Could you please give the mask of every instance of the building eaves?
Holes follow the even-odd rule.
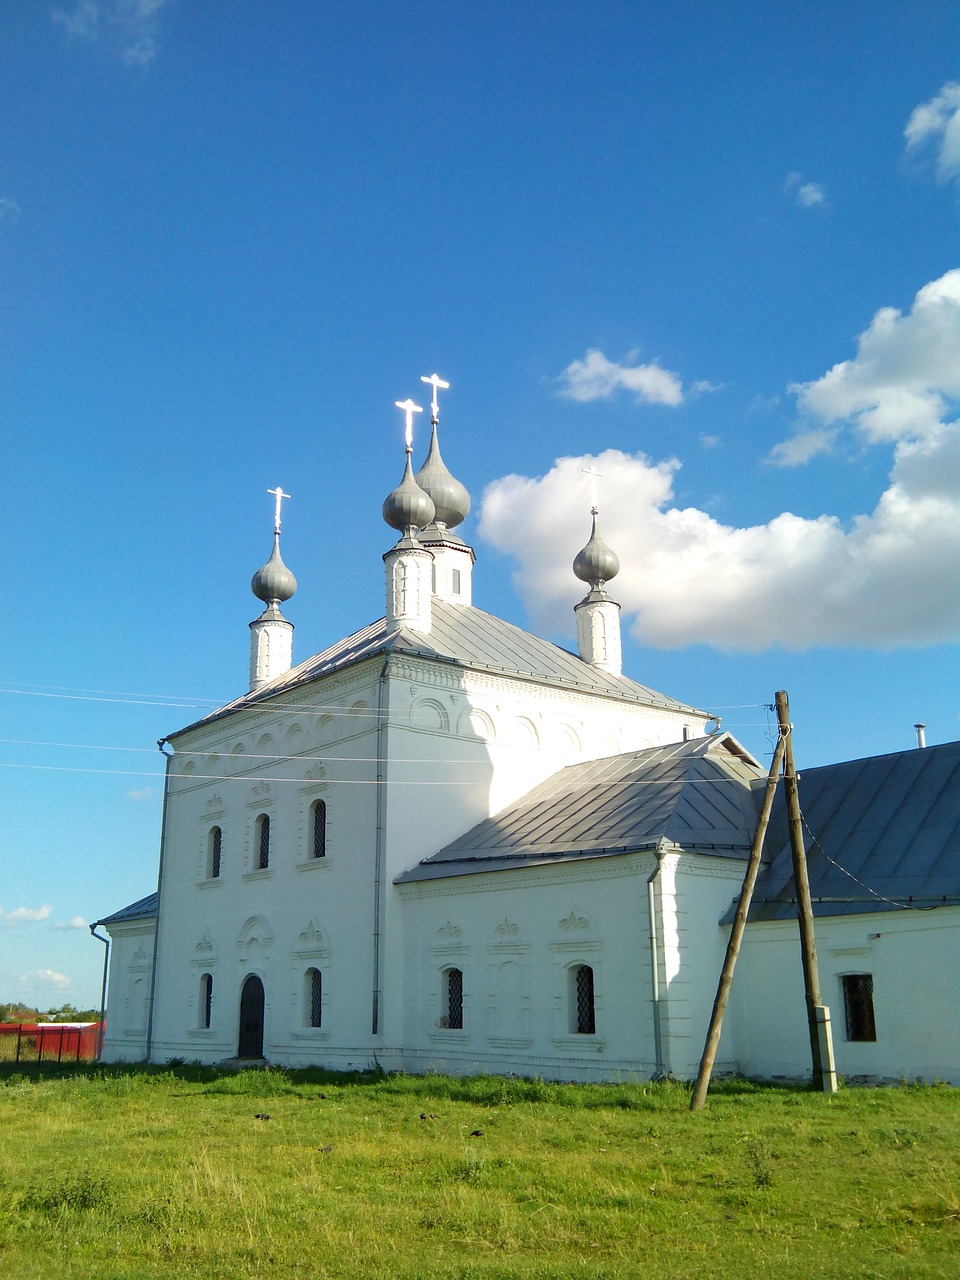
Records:
[[[158,897],[157,891],[152,893],[109,916],[95,922],[92,927],[106,926],[122,922],[150,919],[156,917]]]

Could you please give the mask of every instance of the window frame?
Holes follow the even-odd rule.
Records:
[[[582,963],[570,965],[568,972],[569,1031],[570,1035],[597,1035],[595,973],[593,966]]]
[[[270,863],[271,841],[271,819],[269,813],[261,812],[255,820],[255,828],[254,851],[256,862],[254,870],[261,871],[269,869]]]
[[[210,880],[220,879],[222,870],[222,853],[223,833],[222,828],[219,824],[215,824],[209,829],[208,838],[206,873],[206,878]]]
[[[309,861],[313,862],[323,859],[327,856],[327,821],[328,813],[326,800],[321,797],[314,800],[309,809],[310,819],[309,836],[310,842]]]
[[[442,972],[442,1004],[443,1012],[440,1019],[440,1027],[445,1030],[464,1031],[464,974],[462,969],[455,965],[449,965]]]
[[[214,981],[212,972],[204,972],[200,979],[200,994],[198,1024],[200,1030],[211,1030],[212,1022]]]
[[[324,988],[322,971],[315,966],[309,966],[304,973],[303,1000],[303,1026],[309,1030],[320,1030],[323,1025],[323,1006]]]
[[[876,1043],[877,1037],[874,998],[874,981],[872,973],[859,972],[840,975],[845,1019],[845,1033],[847,1042],[858,1043]]]

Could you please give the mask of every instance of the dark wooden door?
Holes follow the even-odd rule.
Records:
[[[249,975],[244,982],[241,993],[238,1050],[238,1057],[254,1059],[263,1057],[264,1009],[265,1000],[263,984],[257,975]]]

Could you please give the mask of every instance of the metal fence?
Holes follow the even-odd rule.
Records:
[[[102,1024],[98,1022],[85,1023],[0,1023],[0,1062],[25,1063],[87,1061],[96,1059],[100,1041]]]

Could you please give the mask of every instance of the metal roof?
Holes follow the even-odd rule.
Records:
[[[563,768],[499,814],[485,820],[396,880],[401,883],[654,849],[676,848],[723,857],[746,858],[757,822],[751,784],[763,775],[760,765],[728,734],[715,734],[710,737],[613,756]]]
[[[907,906],[926,907],[960,903],[960,741],[801,771],[798,786],[814,915],[859,914]],[[756,884],[750,920],[788,919],[796,917],[795,890],[783,792],[777,798],[766,842],[767,862]]]
[[[385,619],[374,622],[261,686],[177,732],[182,733],[202,723],[208,723],[234,711],[253,707],[268,699],[371,657],[390,654],[410,655],[475,671],[522,678],[592,694],[599,694],[665,710],[678,711],[702,720],[711,718],[710,714],[657,692],[626,677],[608,674],[571,652],[470,605],[455,605],[433,598],[431,632],[427,635],[406,628],[388,631]]]
[[[158,893],[154,892],[105,918],[95,922],[94,927],[139,919],[147,919],[155,917],[157,913],[157,907]]]

